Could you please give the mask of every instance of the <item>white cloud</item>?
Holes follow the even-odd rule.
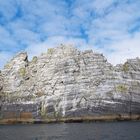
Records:
[[[20,29],[15,31],[13,35],[13,36],[18,42],[19,40],[21,44],[23,44],[30,45],[30,44],[39,42],[39,38],[40,38],[38,34],[34,32],[30,31],[32,30],[24,29],[25,28],[22,29],[21,27]],[[19,38],[16,38],[17,37]]]
[[[47,49],[50,48],[55,47],[61,44],[69,44],[74,46],[75,47],[79,48],[80,50],[91,49],[93,48],[89,45],[88,46],[84,39],[78,38],[69,38],[62,36],[54,36],[49,38],[44,42],[36,44],[33,44],[26,48],[26,52],[27,51],[29,56],[29,60],[31,60],[33,56],[39,56],[41,53],[46,52],[47,52]]]
[[[114,43],[109,47],[112,48],[115,50],[111,53],[106,53],[107,55],[108,61],[112,63],[113,64],[123,63],[128,59],[139,57],[140,57],[140,33],[138,33],[133,36],[123,40],[123,41],[116,43]]]
[[[0,51],[8,50],[13,51],[15,50],[14,46],[18,46],[17,45],[16,39],[15,41],[12,36],[10,34],[4,27],[0,26]]]
[[[101,0],[94,0],[93,5],[93,6],[95,9],[97,13],[102,14],[103,14],[106,9],[107,8],[115,1],[113,0],[103,0],[105,1]]]
[[[11,59],[13,54],[11,53],[6,52],[2,51],[4,52],[0,52],[0,68],[3,68],[5,63],[6,63]]]
[[[114,64],[122,62],[127,58],[135,57],[140,56],[139,45],[140,35],[140,25],[139,21],[140,17],[140,1],[136,0],[135,2],[126,0],[121,1],[113,0],[76,0],[71,3],[66,0],[62,1],[50,0],[19,0],[21,1],[13,0],[5,0],[7,1],[0,0],[0,17],[2,14],[2,18],[0,20],[0,49],[1,53],[0,58],[4,58],[6,55],[10,56],[14,54],[18,51],[25,49],[29,54],[30,58],[34,55],[38,55],[42,52],[47,50],[48,47],[52,47],[56,46],[62,43],[67,44],[73,44],[81,50],[91,48],[96,51],[102,52],[106,55],[110,62]],[[6,59],[1,62],[1,65],[5,63]]]

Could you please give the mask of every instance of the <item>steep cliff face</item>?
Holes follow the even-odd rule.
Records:
[[[70,46],[61,46],[56,48],[50,49],[45,53],[38,57],[34,57],[29,63],[27,53],[21,53],[12,59],[5,67],[0,74],[0,116],[2,119],[7,118],[31,118],[38,119],[79,117],[93,116],[116,115],[125,115],[140,114],[140,58],[132,59],[128,60],[124,65],[118,65],[114,67],[110,64],[102,54],[95,53],[90,50],[82,52]]]

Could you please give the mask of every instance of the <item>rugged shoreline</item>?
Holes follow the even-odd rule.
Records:
[[[51,119],[25,119],[19,118],[15,119],[17,118],[6,119],[0,120],[0,125],[3,124],[40,124],[44,123],[42,124],[53,123],[62,123],[60,122],[67,123],[76,123],[81,122],[79,123],[84,122],[98,122],[96,121],[103,122],[101,121],[105,122],[108,121],[106,122],[113,121],[140,121],[140,115],[125,115],[121,116],[115,115],[107,115],[103,116],[98,116],[92,117],[94,116],[84,117],[75,117],[67,118]]]
[[[8,63],[0,73],[0,118],[1,122],[22,122],[54,122],[94,121],[119,120],[134,120],[138,118],[134,115],[140,115],[140,58],[130,59],[125,63],[114,66],[107,62],[107,59],[102,54],[96,53],[91,50],[84,51],[82,52],[71,46],[66,46],[62,45],[58,47],[49,49],[47,52],[38,57],[34,57],[32,61],[29,61],[27,53],[21,53],[16,56]]]

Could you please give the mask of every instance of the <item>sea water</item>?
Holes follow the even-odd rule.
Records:
[[[15,125],[0,125],[0,140],[140,140],[140,122],[93,122],[91,123],[64,123],[44,124],[31,124],[23,125],[19,124]]]

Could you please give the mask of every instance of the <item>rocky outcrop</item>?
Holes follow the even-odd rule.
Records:
[[[56,48],[51,48],[45,53],[38,57],[34,57],[32,61],[28,61],[27,53],[20,53],[9,62],[0,73],[0,118],[3,119],[17,118],[36,119],[41,119],[39,120],[48,119],[74,118],[81,117],[99,117],[109,115],[126,116],[136,115],[140,115],[140,60],[139,58],[127,60],[126,64],[114,66],[107,62],[106,58],[101,54],[95,53],[91,50],[86,51],[82,52],[70,46],[64,46],[62,45]]]

